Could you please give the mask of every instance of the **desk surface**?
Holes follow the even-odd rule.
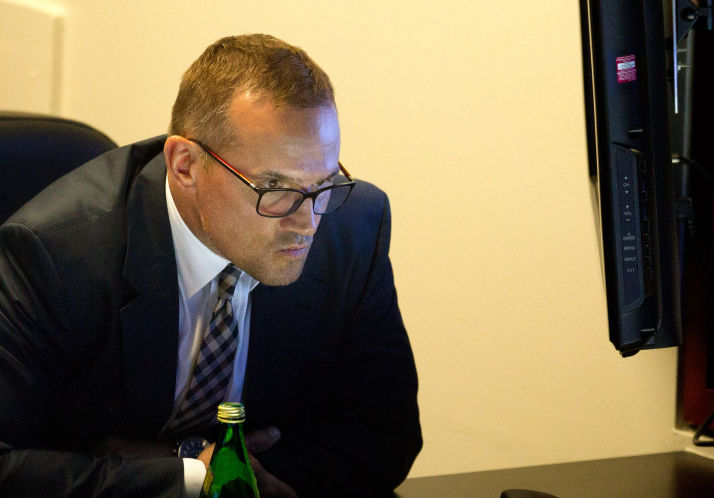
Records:
[[[685,498],[714,497],[714,461],[688,452],[666,453],[549,465],[408,479],[394,492],[398,498],[418,498],[441,497],[456,498],[488,497],[499,498],[502,491],[509,489],[526,489],[548,493],[563,498]]]

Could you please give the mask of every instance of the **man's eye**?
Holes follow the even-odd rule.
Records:
[[[332,185],[333,183],[333,179],[328,179],[322,181],[322,182],[315,184],[314,185],[310,190],[316,190],[324,188]]]
[[[265,187],[268,188],[282,188],[283,186],[282,182],[276,179],[270,179],[272,180],[267,180],[265,183]]]

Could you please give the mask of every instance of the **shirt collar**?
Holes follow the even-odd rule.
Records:
[[[176,258],[179,283],[185,291],[188,299],[195,294],[214,279],[230,262],[226,259],[216,254],[199,240],[185,223],[178,211],[169,188],[167,178],[165,184],[167,206]],[[259,283],[243,271],[241,277],[250,279],[249,289],[251,290]]]

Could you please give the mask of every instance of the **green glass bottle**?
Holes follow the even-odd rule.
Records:
[[[250,464],[244,438],[242,425],[245,420],[245,407],[240,403],[227,402],[219,405],[217,417],[220,423],[219,434],[207,472],[200,497],[205,498],[259,498],[259,494],[256,479]]]

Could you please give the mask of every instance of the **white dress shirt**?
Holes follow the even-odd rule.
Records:
[[[218,299],[218,275],[230,262],[209,249],[192,233],[179,214],[171,194],[167,179],[165,186],[168,212],[177,264],[179,296],[179,341],[174,406],[178,406],[185,396],[197,359],[203,338],[208,329],[212,313]],[[234,362],[233,375],[227,390],[225,401],[240,401],[243,387],[247,359],[250,328],[250,293],[259,282],[245,272],[241,272],[231,301],[234,317],[238,324],[238,342]],[[190,497],[199,495],[201,485],[205,476],[205,468],[202,462],[194,459],[184,459],[184,496]]]

